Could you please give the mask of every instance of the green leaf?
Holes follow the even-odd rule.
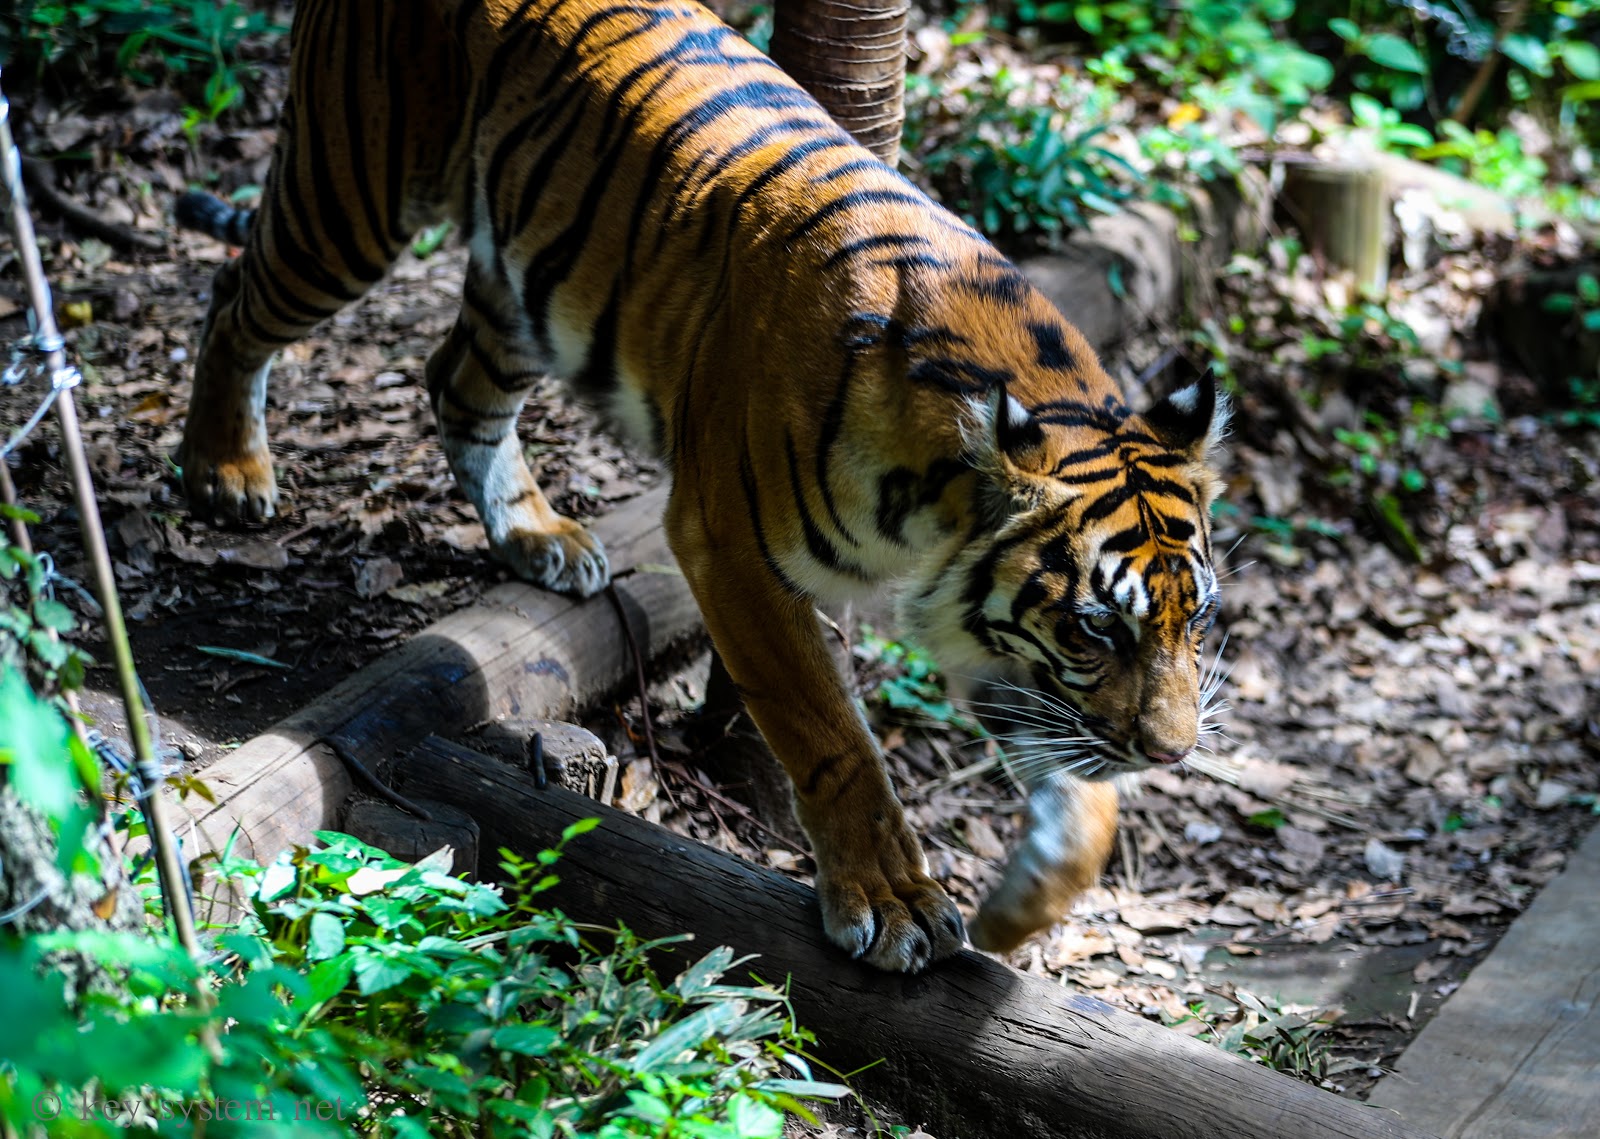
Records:
[[[1426,128],[1416,124],[1398,123],[1385,128],[1382,140],[1391,147],[1400,147],[1419,148],[1433,145],[1435,140]]]
[[[494,1048],[527,1056],[544,1056],[561,1041],[561,1032],[547,1025],[533,1024],[518,1024],[504,1026],[493,1033],[490,1042]]]
[[[202,653],[250,664],[290,670],[291,666],[265,656],[247,651],[218,646],[196,645],[196,650]]]
[[[358,990],[363,996],[369,996],[404,983],[416,972],[409,964],[373,953],[367,953],[355,958],[354,973]]]
[[[31,510],[21,506],[0,502],[0,518],[20,521],[25,524],[32,525],[38,524],[41,520],[40,516]]]
[[[264,869],[258,887],[258,899],[263,902],[271,902],[282,896],[294,887],[297,877],[297,870],[289,860],[289,856],[285,852]]]
[[[783,1132],[784,1117],[782,1112],[748,1094],[739,1094],[728,1103],[730,1123],[734,1134],[743,1139],[780,1139]]]
[[[1411,42],[1391,33],[1380,33],[1371,37],[1366,44],[1366,54],[1373,61],[1392,70],[1421,75],[1426,75],[1428,70],[1426,61]]]
[[[356,958],[347,954],[322,962],[311,969],[308,975],[308,988],[304,998],[312,1005],[324,1003],[334,998],[347,986],[355,968]]]
[[[643,1073],[676,1058],[679,1054],[695,1048],[724,1031],[740,1014],[738,1007],[730,1003],[708,1005],[667,1029],[634,1058],[631,1065],[634,1071]]]
[[[1362,33],[1358,25],[1346,18],[1336,18],[1328,20],[1328,28],[1342,39],[1348,42],[1354,42],[1361,39]]]
[[[1541,77],[1549,77],[1553,72],[1549,54],[1542,40],[1535,36],[1525,33],[1517,33],[1503,38],[1499,45],[1499,50],[1505,55],[1519,65]]]
[[[1570,40],[1561,42],[1558,46],[1560,59],[1565,69],[1576,79],[1587,81],[1600,80],[1600,48],[1591,42]]]
[[[600,820],[597,816],[578,820],[563,829],[561,840],[563,844],[575,838],[588,833],[600,825]]]
[[[1278,829],[1287,824],[1287,818],[1279,808],[1272,807],[1253,813],[1246,820],[1247,824],[1253,827],[1270,830]]]
[[[63,718],[53,707],[33,694],[19,670],[8,668],[0,678],[0,765],[10,765],[10,781],[19,797],[57,823],[65,819],[75,805],[78,787],[69,749],[70,732]]]
[[[306,956],[311,961],[322,961],[335,956],[342,952],[345,946],[345,936],[344,923],[334,914],[327,912],[317,912],[311,916]]]
[[[48,598],[40,598],[33,603],[34,618],[40,624],[59,633],[69,633],[77,626],[76,615],[64,603]]]

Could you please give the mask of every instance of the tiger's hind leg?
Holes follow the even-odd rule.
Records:
[[[475,262],[469,266],[461,314],[446,339],[427,362],[427,385],[443,448],[456,481],[477,510],[494,556],[525,580],[555,591],[587,597],[603,589],[610,579],[609,565],[601,543],[580,524],[553,510],[526,464],[516,429],[518,415],[528,393],[543,373],[542,363],[514,331],[518,326],[508,307],[509,292]]]
[[[248,220],[211,198],[209,210],[186,198],[177,212],[182,223],[233,241],[246,223],[249,237],[240,257],[223,265],[213,279],[211,304],[204,324],[180,454],[183,479],[192,510],[225,521],[262,521],[275,514],[278,498],[265,421],[268,379],[275,354],[363,295],[383,276],[406,244],[399,221],[358,224],[352,216],[338,216],[337,195],[317,202],[315,209],[289,205],[289,198],[303,201],[311,192],[297,183],[297,132],[287,114],[260,209]],[[291,210],[304,220],[291,223]]]
[[[1028,829],[1023,842],[1008,860],[1001,883],[984,901],[969,931],[975,947],[995,953],[1010,952],[1032,935],[1060,920],[1078,895],[1095,884],[1109,858],[1115,839],[1119,792],[1111,782],[1088,782],[1060,772],[1044,779],[1030,792]]]
[[[293,32],[290,88],[260,209],[255,213],[241,257],[218,270],[195,367],[194,382],[180,454],[191,508],[224,520],[261,521],[276,512],[278,495],[265,427],[267,383],[273,355],[361,296],[385,274],[420,226],[461,213],[468,133],[460,129],[466,93],[461,65],[434,5],[366,3],[298,4]],[[178,221],[236,244],[246,220],[218,202],[180,201]]]

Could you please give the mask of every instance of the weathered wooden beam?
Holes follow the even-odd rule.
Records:
[[[443,740],[429,739],[396,766],[396,777],[404,793],[459,806],[478,820],[485,852],[505,847],[525,857],[547,848],[571,822],[598,815],[602,826],[573,843],[556,867],[561,883],[541,900],[584,922],[622,923],[647,938],[693,931],[700,952],[722,944],[761,957],[748,967],[761,978],[787,986],[799,1021],[818,1035],[818,1056],[843,1072],[877,1064],[851,1081],[866,1094],[891,1105],[938,1136],[1015,1139],[1423,1139],[1391,1114],[1330,1095],[1054,984],[1023,975],[989,958],[968,951],[916,977],[883,974],[852,961],[825,940],[812,890],[641,820],[553,787],[540,792],[523,772]]]
[[[1593,949],[1600,939],[1600,908],[1594,903],[1594,885],[1600,874],[1600,830],[1593,830],[1575,851],[1560,875],[1543,890],[1399,1058],[1396,1071],[1377,1086],[1371,1099],[1417,1124],[1432,1127],[1451,1139],[1591,1139],[1600,1134],[1600,963]]]
[[[547,717],[569,716],[633,675],[633,663],[614,608],[604,595],[580,602],[516,582],[493,587],[476,604],[447,616],[199,774],[217,798],[194,817],[200,849],[188,846],[187,857],[222,849],[236,829],[238,854],[269,860],[281,849],[307,841],[314,830],[333,827],[352,788],[350,773],[320,738],[335,737],[373,769],[431,733],[458,734],[484,721],[504,716]],[[616,588],[643,654],[653,658],[702,630],[699,615],[684,579],[675,570],[662,527],[665,491],[657,490],[623,504],[595,525],[618,576]]]

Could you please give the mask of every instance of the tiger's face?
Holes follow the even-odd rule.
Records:
[[[1200,647],[1216,616],[1221,598],[1210,549],[1209,510],[1218,485],[1205,460],[1225,426],[1226,410],[1209,380],[1178,391],[1140,416],[1113,405],[1059,414],[1046,404],[1029,410],[1012,396],[997,396],[986,413],[996,446],[984,460],[997,501],[995,530],[969,544],[908,606],[907,616],[938,658],[954,671],[986,679],[1003,732],[1030,777],[1063,770],[1082,778],[1103,778],[1182,761],[1199,743],[1205,720]]]

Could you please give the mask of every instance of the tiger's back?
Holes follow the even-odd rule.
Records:
[[[673,468],[667,532],[715,641],[754,718],[795,782],[799,813],[816,849],[824,918],[833,939],[884,968],[913,969],[960,946],[961,920],[927,871],[876,749],[823,645],[812,604],[900,581],[909,619],[937,653],[1057,692],[1104,739],[1104,773],[1179,758],[1196,742],[1195,621],[1214,596],[1204,509],[1214,491],[1204,460],[1219,425],[1209,387],[1134,417],[1080,335],[986,241],[860,147],[771,62],[696,4],[589,0],[435,0],[401,7],[370,0],[307,0],[296,13],[291,90],[271,176],[243,258],[219,272],[184,439],[185,480],[193,501],[227,517],[266,517],[276,504],[262,414],[270,356],[378,280],[417,227],[445,216],[461,222],[470,254],[460,317],[425,369],[443,447],[498,556],[529,581],[586,596],[602,587],[610,570],[594,538],[552,510],[525,465],[514,423],[529,388],[547,371],[656,446]],[[1021,869],[1032,904],[1054,907],[1104,863],[1116,807],[1109,785],[1070,781],[1065,816],[1084,815],[1078,841]],[[1106,653],[1077,632],[1077,612],[1118,612],[1134,648]]]

